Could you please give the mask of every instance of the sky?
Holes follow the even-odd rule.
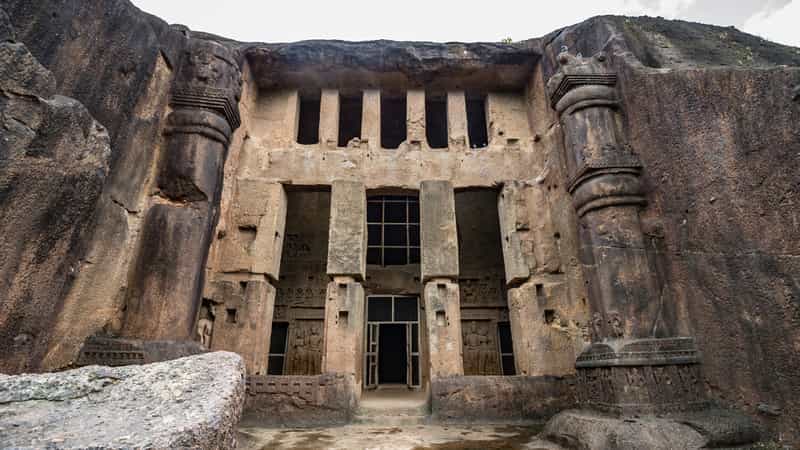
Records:
[[[506,38],[521,40],[542,36],[561,27],[573,24],[599,14],[645,15],[731,26],[776,42],[800,47],[800,0],[547,0],[485,0],[478,2],[471,0],[331,0],[318,2],[299,0],[132,0],[138,7],[171,23],[184,24],[195,30],[204,31],[246,42],[287,42],[311,39],[372,40],[381,39],[427,41],[499,41]]]

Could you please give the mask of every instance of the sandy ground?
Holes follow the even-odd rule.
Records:
[[[498,425],[415,425],[400,427],[385,427],[374,425],[348,425],[339,427],[299,429],[240,428],[239,448],[250,450],[312,450],[320,449],[373,450],[394,449],[425,450],[491,450],[508,449],[553,450],[559,447],[539,441],[535,436],[540,430],[540,426]]]

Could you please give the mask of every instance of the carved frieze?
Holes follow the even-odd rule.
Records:
[[[507,305],[504,285],[503,280],[499,277],[486,277],[484,278],[463,278],[459,279],[460,298],[462,307],[486,307],[490,306],[497,307],[506,307]]]

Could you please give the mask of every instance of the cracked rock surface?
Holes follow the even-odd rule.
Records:
[[[227,449],[236,447],[235,428],[241,416],[244,393],[244,366],[240,356],[229,352],[215,352],[152,364],[112,368],[99,366],[90,366],[64,372],[10,376],[0,375],[0,447],[69,448],[166,448],[186,447],[208,449]]]

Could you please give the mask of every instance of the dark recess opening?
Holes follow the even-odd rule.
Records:
[[[381,147],[389,149],[396,149],[405,140],[407,135],[406,122],[407,112],[405,92],[401,94],[391,94],[381,92]]]
[[[447,148],[448,144],[447,104],[446,95],[444,94],[435,95],[426,93],[425,103],[426,125],[426,135],[428,143],[431,148]]]
[[[268,375],[282,375],[283,371],[288,333],[288,322],[273,322],[271,334],[268,365]]]
[[[378,379],[381,384],[390,383],[394,383],[407,384],[407,359],[406,336],[406,324],[381,324],[379,331],[379,372]]]
[[[488,146],[488,129],[486,120],[485,99],[485,95],[479,94],[467,94],[466,103],[469,143],[470,141],[470,148],[482,148]]]
[[[320,92],[313,93],[300,93],[299,118],[297,140],[298,144],[307,145],[317,144],[319,140],[320,104]]]
[[[346,148],[351,139],[361,137],[363,96],[361,92],[349,93],[344,93],[340,92],[339,101],[339,123],[338,146]]]

